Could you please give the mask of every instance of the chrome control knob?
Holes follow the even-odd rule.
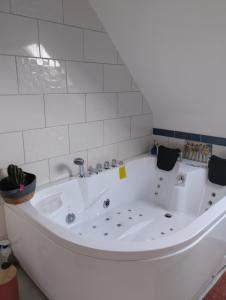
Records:
[[[117,160],[116,159],[112,159],[111,166],[114,167],[112,168],[117,167]]]
[[[110,169],[110,165],[109,161],[105,161],[104,164],[104,169]]]

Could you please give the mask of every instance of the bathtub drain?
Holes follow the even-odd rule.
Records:
[[[166,213],[164,216],[167,218],[171,218],[173,216],[169,213]]]
[[[110,205],[110,201],[111,200],[107,199],[103,202],[103,207],[106,208],[108,208]]]

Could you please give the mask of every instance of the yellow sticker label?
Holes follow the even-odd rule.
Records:
[[[120,180],[127,178],[126,177],[126,167],[125,166],[121,166],[120,168],[119,166],[119,176]]]

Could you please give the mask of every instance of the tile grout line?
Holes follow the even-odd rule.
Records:
[[[40,27],[39,20],[37,20],[37,27],[38,41],[39,56],[39,58],[42,58],[41,50],[40,35]]]
[[[16,71],[17,85],[17,94],[20,95],[19,82],[19,75],[17,63],[17,58],[15,55],[15,65]]]
[[[71,146],[70,133],[70,124],[68,124],[67,127],[68,143],[69,149],[69,155],[71,152]]]
[[[11,12],[4,11],[0,11],[0,14],[10,15],[20,17],[26,19],[39,21],[44,22],[51,23],[59,25],[64,25],[62,26],[69,27],[83,30],[82,29],[94,32],[108,34],[105,31],[94,29],[86,27],[84,27],[76,25],[65,23],[55,21],[42,18],[29,16],[12,12],[10,11]]]
[[[66,94],[69,94],[68,79],[68,65],[66,60],[64,64],[65,68],[65,75],[66,89]]]
[[[26,156],[25,151],[26,153],[25,148],[25,144],[24,133],[22,130],[22,139],[23,149],[24,163],[26,163]]]
[[[61,0],[62,4],[61,7],[62,5],[62,21],[64,25],[64,0]]]
[[[15,133],[26,132],[40,130],[50,128],[48,129],[54,128],[65,127],[69,125],[75,126],[77,125],[95,123],[103,121],[103,122],[105,121],[118,120],[127,119],[131,118],[135,116],[143,116],[141,115],[135,115],[133,116],[125,116],[113,118],[105,119],[101,119],[89,121],[81,122],[71,123],[67,123],[56,125],[49,126],[43,127],[39,127],[27,129],[14,130],[10,131],[0,132],[0,136],[2,133],[2,135],[6,134]],[[45,94],[42,95],[46,96]],[[145,116],[147,116],[146,114]]]
[[[102,90],[104,93],[105,89],[105,72],[104,65],[103,63],[102,70],[102,74],[103,78],[101,79],[103,79],[102,86]]]
[[[83,29],[82,32],[82,46],[81,44],[82,50],[82,61],[86,60],[85,59],[85,34]]]
[[[9,0],[9,13],[12,14],[12,0]]]
[[[51,61],[65,62],[78,63],[90,64],[90,65],[94,64],[99,65],[105,65],[119,67],[123,66],[125,65],[120,65],[113,63],[109,62],[105,62],[93,60],[86,60],[85,56],[83,59],[71,59],[59,57],[51,57],[51,58],[43,56],[40,54],[39,56],[31,55],[20,54],[16,53],[10,54],[4,53],[0,53],[0,56],[14,57],[15,56],[19,58],[36,59],[41,59]],[[139,92],[139,90],[131,90],[131,87],[130,89],[126,89],[125,92]],[[38,42],[39,44],[40,46],[40,42]],[[124,90],[122,91],[123,92],[125,91]],[[41,52],[40,50],[38,51]],[[40,49],[40,47],[38,48]]]
[[[87,94],[85,94],[85,123],[89,122],[86,120],[88,120],[87,111]]]
[[[51,178],[50,165],[50,158],[47,159],[48,163],[48,172],[49,182],[52,182]]]
[[[44,118],[45,126],[44,128],[47,128],[47,124],[46,111],[46,105],[45,96],[43,93],[42,97],[43,101],[43,106],[44,112],[43,110],[44,114]]]
[[[132,117],[130,117],[130,140],[132,137]]]
[[[86,92],[88,91],[78,92],[59,92],[59,91],[57,92],[53,91],[55,92],[46,92],[43,94],[48,95],[57,95],[55,94],[62,95],[66,94],[75,95],[79,95],[88,94],[86,95],[93,94],[123,94],[132,93],[136,93],[138,92],[128,91],[100,91]],[[21,95],[26,96],[41,95],[44,93],[40,92],[35,92],[31,93],[21,93],[15,94],[11,93],[3,94],[0,93],[0,96],[6,96],[4,97],[11,96],[16,96]],[[145,116],[147,114],[153,114],[150,112],[146,113],[145,112]]]
[[[102,123],[103,121],[102,125],[102,129],[103,141],[103,145],[105,145],[105,122],[103,119]]]
[[[116,93],[117,101],[117,109],[116,107],[117,111],[117,117],[120,117],[119,110],[119,93]]]

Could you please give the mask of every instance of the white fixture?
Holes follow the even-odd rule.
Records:
[[[124,163],[121,167],[105,170],[97,175],[83,178],[73,178],[49,185],[39,190],[31,201],[17,206],[5,205],[5,210],[8,234],[14,253],[23,267],[50,300],[69,300],[74,299],[113,300],[117,299],[144,300],[195,300],[225,263],[226,245],[225,231],[226,227],[226,189],[207,182],[207,169],[190,166],[183,162],[178,162],[173,170],[169,172],[159,170],[156,166],[156,157],[144,156]],[[183,176],[184,181],[179,183],[179,177]]]

